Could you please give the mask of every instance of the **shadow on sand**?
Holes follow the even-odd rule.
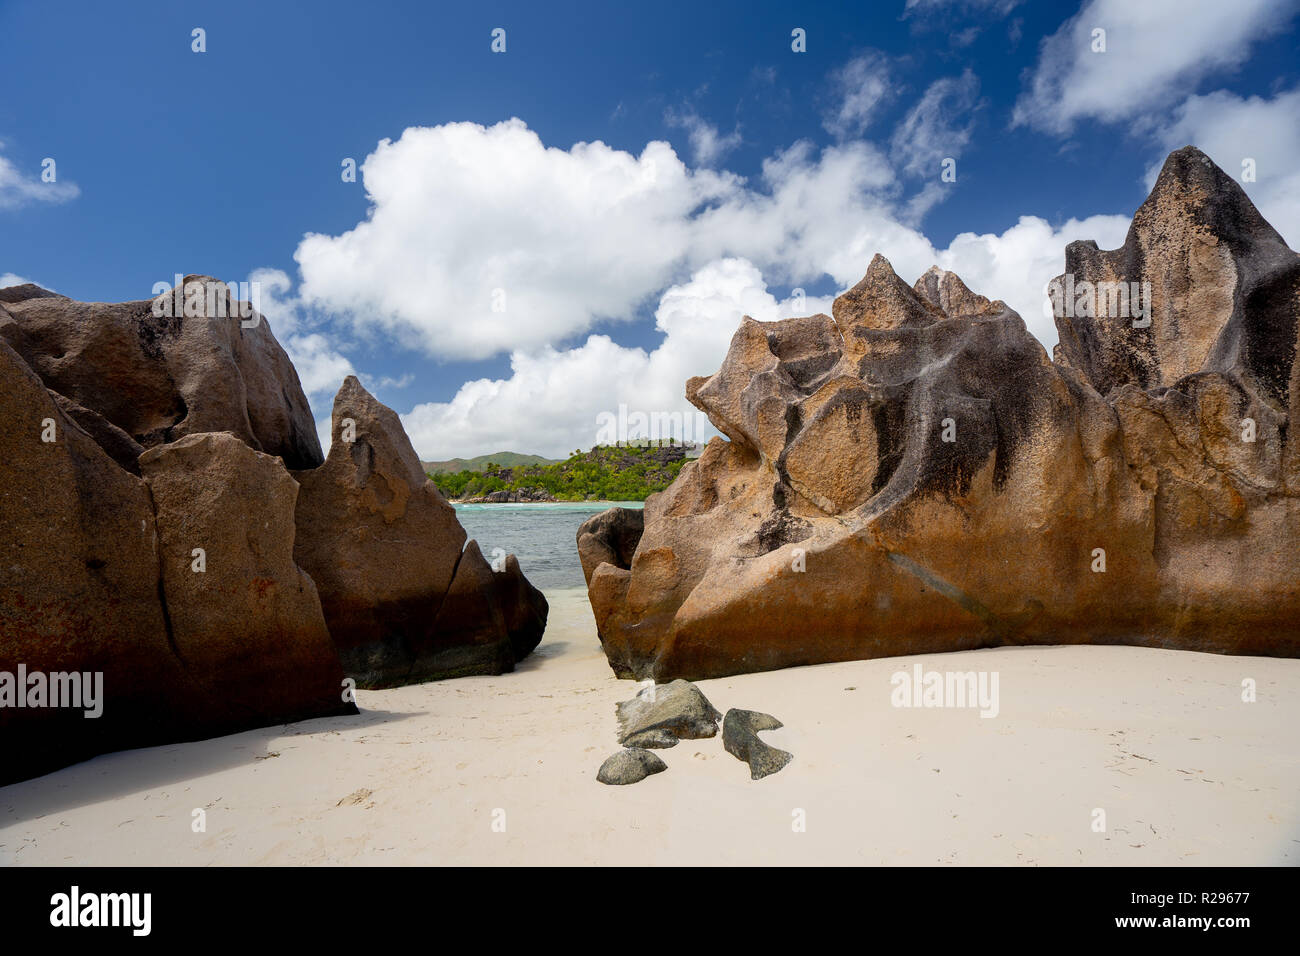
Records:
[[[5,828],[56,813],[142,791],[160,790],[266,757],[275,741],[291,737],[363,730],[420,715],[420,711],[402,712],[363,709],[359,714],[318,718],[287,724],[280,724],[203,740],[167,744],[100,755],[40,777],[0,788],[0,828]]]

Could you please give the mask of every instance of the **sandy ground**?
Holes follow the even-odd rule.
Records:
[[[786,770],[756,782],[716,737],[660,751],[670,769],[631,787],[607,787],[594,780],[601,761],[615,750],[613,707],[636,687],[613,678],[601,655],[582,591],[552,594],[552,624],[540,649],[514,673],[359,694],[360,717],[315,720],[207,741],[109,755],[0,791],[0,864],[833,864],[1299,864],[1300,849],[1300,660],[1238,658],[1133,648],[1071,647],[997,649],[919,658],[928,670],[985,670],[999,674],[1000,714],[986,719],[973,710],[892,707],[890,675],[919,659],[893,659],[818,666],[700,683],[720,711],[734,706],[770,712],[787,725],[764,738],[796,755]],[[1242,679],[1257,681],[1258,702],[1241,702]],[[206,812],[206,832],[193,832],[193,810]],[[1096,809],[1105,810],[1105,832],[1093,832]]]

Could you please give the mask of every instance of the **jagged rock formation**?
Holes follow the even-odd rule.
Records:
[[[349,379],[339,396],[354,412],[358,440],[337,443],[324,464],[310,411],[292,365],[261,316],[231,302],[227,285],[193,275],[155,300],[118,304],[80,303],[29,285],[0,290],[0,514],[0,777],[1,785],[110,750],[194,739],[260,726],[357,711],[343,680],[382,684],[509,668],[539,642],[546,619],[546,601],[528,582],[512,557],[495,573],[465,536],[450,508],[423,474],[395,415]],[[102,715],[87,720],[84,707],[47,707],[54,673],[102,680]],[[42,706],[16,706],[36,689],[43,688]]]
[[[466,535],[446,501],[424,471],[395,413],[374,399],[353,376],[347,376],[335,399],[332,421],[333,440],[327,461],[320,468],[295,474],[302,486],[297,505],[296,561],[316,580],[331,635],[340,649],[346,669],[364,687],[378,687],[436,678],[508,671],[540,642],[547,614],[545,598],[524,579],[513,557],[499,573],[493,571],[474,542],[462,550]]]
[[[579,544],[602,645],[620,677],[694,679],[803,664],[1022,643],[1124,643],[1240,654],[1300,655],[1300,456],[1300,366],[1295,361],[1300,313],[1300,259],[1259,215],[1240,187],[1192,147],[1171,154],[1120,250],[1101,253],[1093,242],[1070,244],[1057,321],[1061,343],[1054,363],[1006,304],[974,294],[956,276],[934,268],[909,288],[878,255],[859,284],[836,300],[832,314],[761,323],[745,317],[717,374],[687,382],[687,396],[723,433],[666,491],[647,500],[642,535],[630,536],[631,516],[607,515],[584,525]],[[1127,305],[1109,282],[1139,283]]]

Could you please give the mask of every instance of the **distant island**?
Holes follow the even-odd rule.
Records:
[[[559,460],[536,455],[507,451],[469,458],[455,458],[445,461],[432,461],[422,462],[425,472],[431,476],[464,472],[482,472],[492,468],[511,468],[520,466],[558,464]]]
[[[556,461],[538,456],[509,452],[445,462],[424,462],[426,472],[446,498],[462,502],[502,503],[521,502],[607,500],[616,501],[641,501],[670,485],[686,462],[699,454],[699,447],[669,439],[661,442],[635,441],[596,446],[589,451],[576,450],[567,460]],[[463,467],[454,471],[447,467],[458,464]]]

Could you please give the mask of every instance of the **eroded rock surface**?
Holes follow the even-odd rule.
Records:
[[[630,568],[631,561],[644,529],[642,510],[616,507],[593,516],[582,523],[577,531],[577,547],[586,582],[590,585],[591,575],[600,564],[607,563],[623,569]]]
[[[340,392],[335,424],[344,412],[353,426],[324,463],[310,410],[292,365],[261,316],[231,299],[230,288],[208,277],[192,276],[154,300],[115,304],[77,302],[31,285],[0,289],[0,528],[0,785],[110,750],[198,738],[312,717],[357,713],[344,677],[365,687],[509,669],[540,642],[547,618],[547,603],[509,555],[493,570],[465,533],[416,460],[397,417],[350,378]],[[35,688],[75,678],[102,686],[102,696],[86,707],[15,706],[11,698],[19,674]],[[84,717],[92,703],[102,715]]]
[[[146,466],[152,486],[112,460],[9,346],[0,341],[0,409],[10,426],[0,431],[0,459],[6,463],[0,501],[0,682],[38,675],[48,694],[57,679],[69,691],[75,676],[77,702],[57,708],[51,695],[38,707],[0,706],[0,784],[29,777],[108,750],[198,738],[309,717],[357,712],[342,696],[342,669],[324,626],[311,582],[291,561],[294,483],[279,460],[255,452],[229,434],[195,436],[151,451]],[[211,556],[205,572],[191,570],[196,547]],[[5,693],[34,691],[11,683]],[[99,715],[84,716],[92,703]]]
[[[631,557],[609,544],[617,516],[594,522],[584,557],[590,599],[607,659],[618,676],[660,680],[704,678],[804,664],[1026,643],[1122,643],[1238,654],[1300,655],[1300,370],[1295,360],[1300,312],[1300,259],[1259,215],[1242,189],[1190,146],[1171,155],[1121,249],[1102,253],[1091,243],[1071,243],[1066,262],[1075,291],[1100,282],[1150,283],[1150,321],[1104,308],[1057,315],[1062,344],[1054,363],[1014,311],[969,289],[954,275],[933,268],[910,287],[877,255],[860,283],[835,301],[832,314],[770,322],[743,320],[717,373],[688,381],[685,393],[722,432],[666,491],[651,497]]]
[[[298,498],[295,558],[317,583],[326,621],[348,672],[362,687],[380,687],[436,678],[507,672],[539,643],[548,613],[545,598],[524,579],[516,560],[494,572],[474,542],[463,548],[466,536],[453,510],[426,474],[396,414],[369,394],[354,376],[347,377],[336,396],[332,417],[333,439],[329,455],[321,468],[295,473],[303,488]]]
[[[212,716],[218,707],[231,723],[246,723],[266,710],[266,700],[292,701],[295,718],[342,711],[344,673],[329,635],[314,582],[294,561],[294,505],[300,489],[278,458],[256,452],[230,433],[196,434],[146,451],[139,462],[156,516],[162,597],[170,625],[171,643],[178,658],[210,702],[204,710]]]
[[[771,746],[758,737],[758,732],[780,729],[784,725],[774,717],[764,713],[733,708],[728,710],[724,718],[722,732],[724,749],[738,759],[747,763],[751,772],[751,779],[757,780],[781,770],[794,758],[789,752]]]
[[[310,409],[293,366],[263,317],[232,297],[228,286],[209,276],[189,275],[174,289],[152,299],[115,304],[79,302],[29,285],[5,289],[4,313],[0,313],[0,334],[52,391],[98,416],[142,447],[153,447],[192,434],[229,431],[255,450],[282,457],[290,469],[319,466],[323,458]]]
[[[685,680],[676,680],[671,683],[644,688],[633,699],[616,704],[619,742],[628,747],[643,748],[671,748],[681,739],[698,739],[716,736],[721,715],[696,686]]]

